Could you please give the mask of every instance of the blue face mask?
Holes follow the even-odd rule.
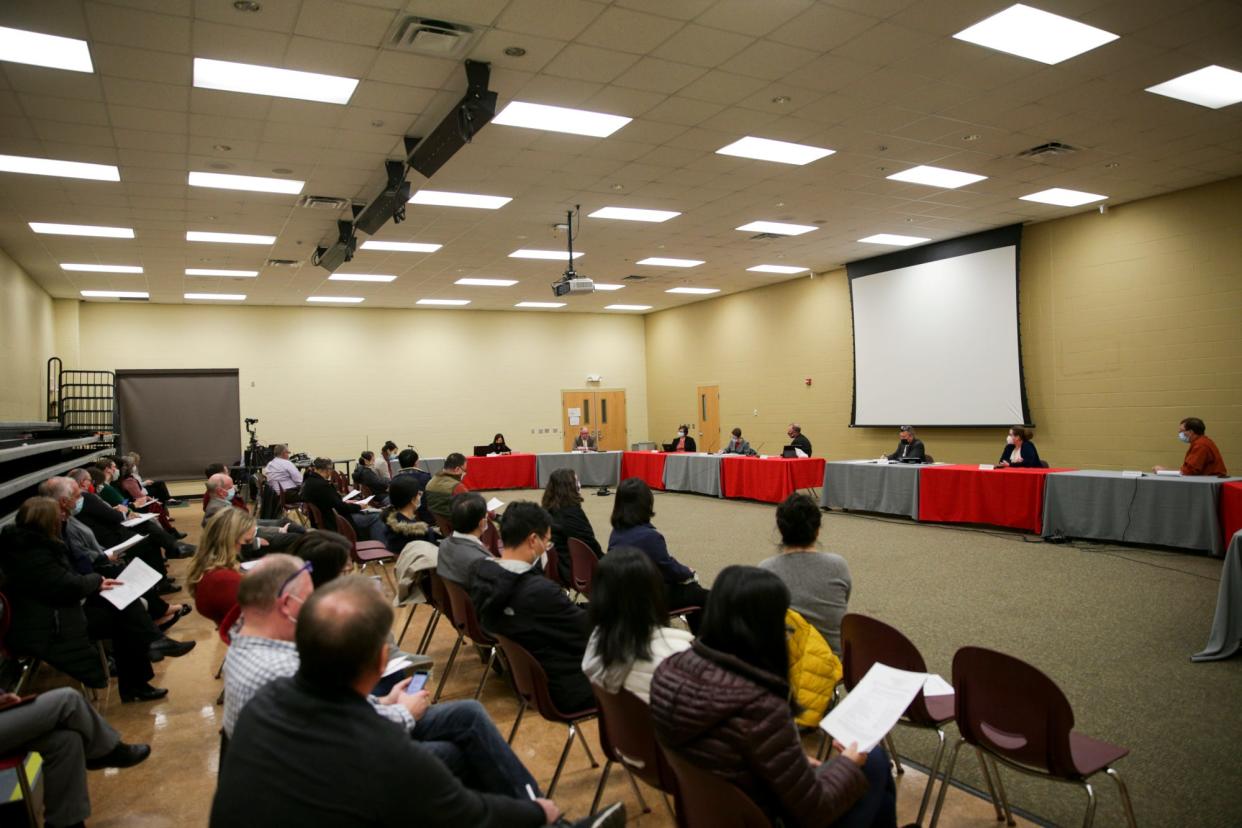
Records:
[[[232,500],[236,495],[236,487],[232,487],[228,491],[227,489],[225,500]]]
[[[85,502],[83,497],[79,497],[75,503],[73,510],[73,514],[76,515],[80,514],[84,506],[84,502]]]
[[[1184,431],[1179,431],[1177,436],[1179,440],[1185,443],[1190,443],[1190,438],[1188,433]]]

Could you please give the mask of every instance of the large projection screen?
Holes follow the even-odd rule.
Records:
[[[1019,342],[1018,267],[1021,227],[1017,225],[866,260],[846,266],[851,292],[854,341],[854,398],[852,426],[1004,426],[1030,422],[1024,387]]]

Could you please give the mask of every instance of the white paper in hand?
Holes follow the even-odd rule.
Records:
[[[343,496],[342,500],[347,502],[354,498],[360,494],[360,490],[355,489],[351,489],[345,496]]]
[[[101,596],[119,609],[125,608],[158,583],[161,576],[144,562],[140,559],[134,559],[121,573],[117,578],[122,584],[101,592]]]
[[[924,697],[952,695],[955,693],[953,686],[937,674],[928,674],[927,678],[923,686]]]
[[[505,503],[494,497],[487,502],[486,507],[489,512],[494,512],[503,507]]]
[[[390,659],[383,674],[384,678],[412,666],[413,662],[409,658],[404,655],[399,655]]]
[[[375,495],[371,495],[361,500],[356,501],[356,505],[363,507],[367,506],[371,501]]]
[[[123,521],[121,526],[128,527],[132,527],[149,520],[155,519],[159,514],[152,512],[150,513],[146,513]]]
[[[820,726],[845,747],[857,742],[859,752],[870,752],[893,727],[927,680],[928,674],[900,670],[876,663],[841,703],[824,718]]]
[[[145,536],[136,534],[119,544],[104,550],[103,554],[111,560],[116,560],[120,553],[142,541]]]

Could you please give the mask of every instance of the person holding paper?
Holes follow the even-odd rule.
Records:
[[[160,526],[179,540],[185,538],[186,534],[177,530],[173,525],[173,520],[168,514],[164,505],[157,499],[149,495],[143,487],[141,482],[135,477],[129,460],[123,459],[119,468],[118,478],[114,478],[113,485],[118,485],[129,502],[128,505],[134,510],[145,513],[150,512],[157,514]]]
[[[232,508],[249,514],[249,510],[243,501],[242,506],[237,506],[236,487],[231,477],[224,473],[217,473],[208,479],[206,486],[207,501],[204,510],[203,525],[221,511]],[[305,527],[286,518],[256,519],[257,534],[260,539],[259,547],[270,547],[270,551],[286,551],[296,540],[296,536],[305,532]],[[253,551],[245,557],[258,557]]]
[[[361,487],[365,485],[377,502],[373,504],[379,506],[386,505],[389,482],[386,478],[381,476],[376,469],[375,453],[369,450],[361,453],[353,471],[352,478],[355,485]]]
[[[734,427],[731,432],[731,439],[720,453],[748,456],[752,456],[758,453],[751,448],[749,442],[742,438],[742,430],[738,427]]]
[[[1020,425],[1011,426],[1006,440],[1007,444],[997,465],[1001,468],[1011,467],[1022,468],[1041,468],[1043,464],[1031,439],[1033,435],[1032,431]]]
[[[372,539],[372,528],[378,521],[378,514],[363,512],[363,508],[357,504],[345,501],[331,482],[334,468],[333,462],[329,459],[320,457],[315,459],[303,483],[301,495],[304,501],[317,507],[328,525],[316,528],[335,530],[335,515],[339,515],[352,523],[357,531],[360,540]]]
[[[569,538],[576,538],[587,545],[597,559],[603,558],[603,551],[595,535],[593,528],[582,507],[583,499],[580,493],[580,484],[576,474],[572,469],[557,469],[551,474],[542,499],[542,505],[552,517],[552,537],[557,555],[557,567],[562,583],[571,584],[572,557],[569,548]]]
[[[128,467],[128,474],[139,484],[143,495],[149,495],[169,507],[178,507],[185,504],[181,501],[173,498],[170,493],[165,482],[143,478],[139,466],[141,458],[137,451],[125,455],[124,460]]]
[[[910,426],[901,426],[899,432],[899,442],[897,448],[893,453],[886,455],[889,461],[916,460],[921,462],[925,460],[925,450],[923,442],[915,436],[915,429]]]
[[[689,650],[665,658],[652,679],[650,706],[657,738],[664,747],[742,789],[766,814],[788,826],[896,826],[895,791],[886,754],[880,746],[868,754],[859,753],[856,745],[837,746],[841,752],[823,765],[807,756],[800,741],[789,699],[785,614],[789,606],[789,592],[777,576],[760,568],[728,566],[715,579],[698,637]]]
[[[1188,445],[1180,472],[1184,476],[1206,476],[1227,477],[1228,473],[1221,454],[1217,446],[1205,433],[1206,428],[1204,422],[1196,417],[1187,417],[1179,423],[1178,439]],[[1158,473],[1167,470],[1162,466],[1157,466],[1152,470]]]

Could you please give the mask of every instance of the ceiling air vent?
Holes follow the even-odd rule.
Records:
[[[266,261],[265,267],[273,268],[296,269],[300,267],[302,263],[298,260],[273,258]]]
[[[389,41],[391,47],[427,55],[452,58],[464,56],[477,37],[477,30],[463,24],[414,16],[406,16],[398,20]]]
[[[1025,150],[1018,153],[1018,157],[1027,158],[1036,158],[1036,159],[1060,156],[1072,153],[1077,152],[1079,148],[1057,141],[1051,141]]]
[[[350,204],[348,199],[335,197],[314,195],[303,195],[297,201],[297,206],[306,208],[339,211]]]

